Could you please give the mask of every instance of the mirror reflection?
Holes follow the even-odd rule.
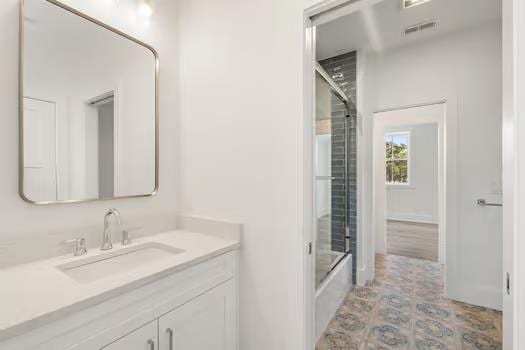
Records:
[[[151,48],[132,38],[106,27],[51,1],[43,0],[25,0],[23,9],[22,102],[21,125],[23,149],[21,163],[22,181],[21,196],[32,203],[46,203],[103,199],[154,194],[157,186],[156,135],[156,56]]]

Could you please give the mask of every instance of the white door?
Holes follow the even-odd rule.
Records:
[[[24,182],[23,184],[25,197],[35,202],[57,200],[57,179],[56,156],[56,107],[54,103],[37,100],[29,98],[24,98],[24,124],[23,128],[24,136]]]
[[[236,308],[235,282],[232,280],[204,294],[175,310],[165,315],[159,319],[159,350],[237,350],[236,336],[237,332],[236,316],[235,312]]]
[[[150,323],[119,339],[112,343],[101,348],[100,350],[158,350],[157,333],[158,328],[157,325],[157,320]]]

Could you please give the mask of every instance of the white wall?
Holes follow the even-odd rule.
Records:
[[[181,0],[181,121],[178,135],[181,154],[179,197],[181,212],[194,215],[231,219],[245,224],[240,261],[240,350],[299,349],[297,333],[302,326],[301,297],[304,292],[301,282],[302,248],[302,138],[303,12],[304,0],[254,0],[248,1],[226,0]]]
[[[2,159],[2,170],[0,174],[0,210],[2,221],[0,232],[0,266],[17,263],[28,258],[37,259],[65,250],[59,243],[74,236],[86,236],[89,246],[99,246],[103,228],[102,221],[105,211],[111,207],[117,207],[122,213],[124,222],[143,227],[144,231],[156,231],[174,227],[177,202],[176,182],[177,178],[177,142],[175,136],[177,132],[178,51],[177,7],[174,1],[156,1],[157,8],[149,26],[138,22],[135,13],[135,2],[131,0],[121,0],[118,5],[112,1],[101,1],[69,0],[64,2],[151,44],[158,49],[161,59],[160,108],[161,129],[160,134],[160,190],[157,196],[147,198],[77,204],[42,206],[35,206],[24,202],[18,194],[18,27],[19,0],[7,0],[0,3],[0,41],[2,45],[2,55],[0,55],[0,104],[2,108],[2,126],[0,130],[0,159]]]
[[[241,255],[241,346],[243,350],[271,349],[302,350],[300,332],[302,325],[301,295],[302,229],[302,106],[303,12],[305,1],[258,0],[250,1],[180,0],[157,0],[155,13],[149,27],[137,22],[129,9],[132,0],[108,1],[78,0],[63,1],[153,45],[160,54],[160,191],[156,196],[148,198],[41,207],[30,206],[18,197],[17,113],[18,23],[18,0],[5,0],[0,4],[0,37],[3,53],[0,57],[0,102],[4,116],[0,136],[0,154],[4,168],[0,175],[0,210],[3,220],[0,238],[2,263],[13,263],[16,256],[8,255],[16,241],[31,239],[31,256],[73,234],[89,233],[90,244],[98,245],[102,229],[102,216],[107,208],[114,206],[121,210],[125,223],[134,220],[150,230],[173,225],[172,215],[180,202],[181,212],[227,219],[246,223]],[[184,43],[179,50],[179,39]]]
[[[387,219],[402,220],[429,223],[438,223],[438,155],[438,129],[437,124],[423,124],[419,125],[410,125],[398,127],[388,127],[384,129],[386,133],[393,132],[406,131],[410,132],[409,186],[386,186],[386,203]]]
[[[417,46],[408,46],[385,54],[381,57],[367,57],[367,106],[365,110],[367,117],[365,130],[370,130],[372,121],[370,112],[378,110],[442,100],[457,101],[458,128],[458,176],[457,211],[459,219],[456,230],[447,233],[447,291],[451,297],[496,308],[501,307],[502,250],[501,231],[501,210],[485,210],[475,205],[475,199],[487,196],[497,196],[501,189],[501,23],[492,23],[483,27],[459,33]],[[369,161],[365,168],[370,172],[372,166]],[[368,250],[369,259],[374,253]],[[454,237],[449,239],[449,233]]]

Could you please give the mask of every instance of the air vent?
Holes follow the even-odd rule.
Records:
[[[409,35],[427,30],[434,29],[437,27],[437,21],[435,20],[427,20],[429,21],[422,22],[412,26],[408,27],[404,30],[405,35]]]
[[[402,5],[404,9],[406,9],[419,5],[432,1],[430,0],[402,0]]]

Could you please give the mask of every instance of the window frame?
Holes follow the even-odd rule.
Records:
[[[406,160],[404,159],[386,158],[386,137],[394,135],[407,135],[407,158],[406,156],[407,166],[407,180],[405,183],[387,182],[385,177],[385,183],[387,187],[391,187],[396,188],[396,187],[407,188],[411,186],[411,130],[404,130],[400,131],[386,132],[384,134],[383,140],[385,148],[384,151],[385,159],[384,163],[385,171],[386,173],[387,161]]]

